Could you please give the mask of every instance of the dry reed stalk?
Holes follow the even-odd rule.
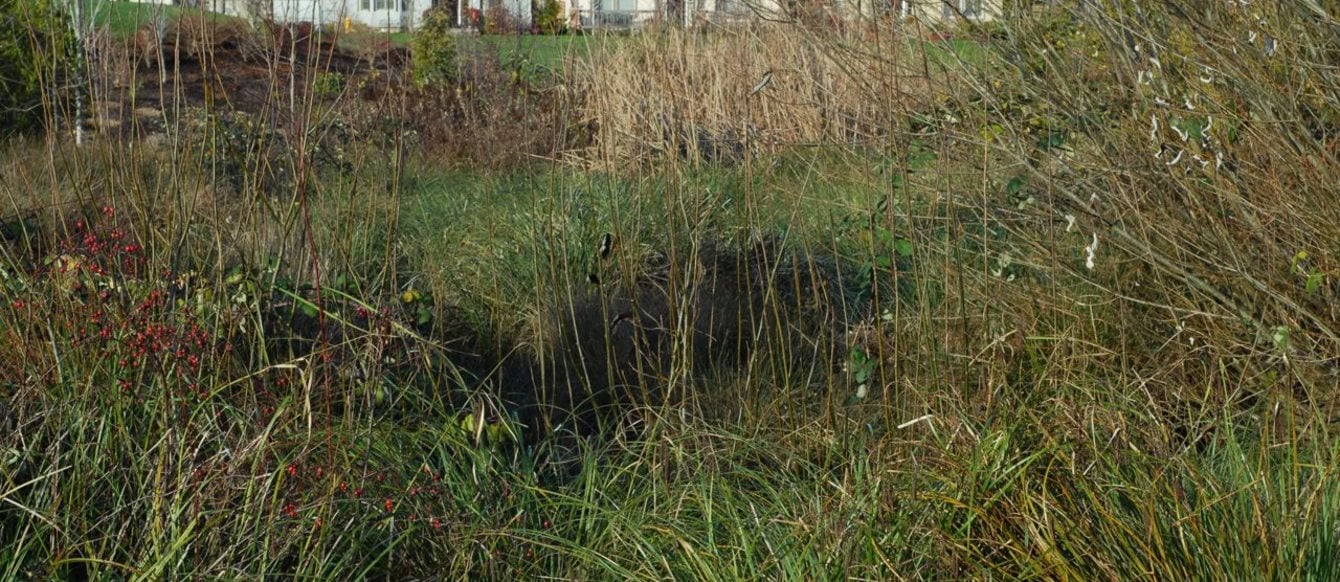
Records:
[[[617,167],[676,155],[692,160],[738,159],[746,152],[776,151],[787,146],[817,144],[874,144],[887,135],[892,115],[904,107],[889,100],[916,100],[925,96],[928,85],[894,66],[895,46],[909,46],[897,31],[880,46],[871,36],[839,31],[823,34],[793,25],[761,24],[748,27],[718,29],[704,35],[675,29],[662,34],[648,34],[613,45],[580,74],[580,84],[588,88],[582,112],[597,128],[597,137],[584,158]]]

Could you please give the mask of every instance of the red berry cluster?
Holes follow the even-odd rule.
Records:
[[[442,485],[440,475],[426,467],[405,479],[399,473],[359,468],[350,474],[338,475],[320,465],[305,465],[299,462],[291,462],[281,468],[284,494],[276,518],[294,525],[310,523],[320,524],[322,515],[347,515],[353,510],[355,518],[379,522],[388,516],[394,516],[403,524],[426,526],[431,531],[441,530],[455,511],[451,506],[452,496]]]
[[[141,396],[140,388],[157,384],[170,388],[173,395],[208,396],[200,381],[212,371],[225,349],[202,319],[184,302],[174,301],[175,283],[170,272],[157,277],[150,273],[145,250],[128,236],[127,231],[117,222],[115,209],[106,206],[95,219],[74,218],[72,233],[56,243],[54,255],[33,275],[52,284],[30,288],[31,296],[13,300],[10,307],[25,310],[30,317],[42,317],[83,355],[91,355],[106,363],[96,369],[111,371],[111,380],[123,394]]]
[[[148,261],[141,245],[129,239],[127,232],[119,226],[110,226],[99,228],[81,218],[73,220],[73,233],[57,244],[58,257],[51,267],[56,274],[66,276],[73,274],[81,275],[76,282],[77,287],[84,286],[90,277],[105,277],[112,275],[133,279],[143,276]],[[104,207],[101,212],[105,220],[115,224],[116,211],[111,207]]]
[[[118,383],[123,390],[131,390],[135,384],[155,379],[164,380],[202,398],[208,395],[199,387],[201,380],[224,351],[195,315],[184,309],[175,309],[164,290],[156,289],[148,292],[142,300],[130,305],[118,301],[96,300],[90,305],[94,309],[82,334],[76,334],[76,340],[93,345],[114,363],[119,376]]]

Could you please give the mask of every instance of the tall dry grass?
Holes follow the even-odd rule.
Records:
[[[1336,63],[1334,19],[1298,3],[1251,7],[1205,3],[1184,11],[1141,1],[1071,14],[1061,13],[1017,22],[1010,41],[1001,44],[1003,66],[981,73],[975,85],[993,90],[957,93],[950,105],[962,121],[943,130],[979,152],[973,169],[994,180],[979,195],[983,204],[1009,205],[1007,226],[1026,247],[1025,256],[1051,275],[1076,277],[1118,308],[1120,359],[1109,364],[1136,385],[1168,388],[1152,391],[1176,410],[1184,406],[1242,414],[1262,398],[1309,411],[1304,416],[1322,424],[1334,419],[1340,336],[1335,254],[1340,214],[1327,178],[1340,169],[1334,143],[1335,82],[1315,73]]]
[[[786,23],[761,23],[745,26],[722,26],[705,31],[674,30],[627,39],[598,54],[589,64],[574,71],[585,92],[580,111],[596,128],[597,138],[582,158],[616,164],[641,163],[677,156],[693,159],[741,159],[746,152],[776,152],[790,146],[829,144],[873,145],[880,143],[904,111],[924,104],[932,93],[925,74],[914,67],[921,49],[906,30],[823,29],[824,41],[816,42],[816,33]]]
[[[1038,8],[997,24],[953,30],[965,44],[983,43],[984,51],[920,39],[951,36],[929,24],[871,23],[840,29],[792,23],[649,35],[609,50],[582,74],[589,87],[584,111],[598,129],[589,159],[612,166],[685,157],[694,161],[820,144],[851,157],[884,156],[888,180],[869,184],[883,194],[882,228],[916,242],[922,299],[905,328],[887,333],[902,349],[888,360],[934,367],[932,382],[975,386],[987,396],[1018,380],[1009,362],[989,362],[989,354],[1032,351],[1023,337],[1062,338],[1047,350],[1067,361],[1068,382],[1146,391],[1167,439],[1200,438],[1191,425],[1217,409],[1243,415],[1263,398],[1283,398],[1318,421],[1334,418],[1340,335],[1335,249],[1340,218],[1327,177],[1337,170],[1334,82],[1322,73],[1335,63],[1334,17],[1302,5],[1247,7],[1204,3],[1186,11],[1138,1],[1096,9]],[[900,382],[921,382],[922,377],[899,373]],[[960,363],[938,367],[947,355]]]
[[[945,481],[965,513],[943,535],[947,572],[1130,574],[1118,555],[1144,554],[1155,571],[1175,575],[1211,566],[1195,553],[1162,553],[1118,532],[1141,520],[1159,523],[1158,548],[1173,536],[1201,536],[1230,545],[1228,573],[1254,562],[1240,549],[1238,500],[1201,524],[1174,517],[1213,507],[1205,496],[1225,482],[1256,478],[1285,493],[1296,507],[1325,505],[1329,494],[1297,481],[1277,481],[1279,471],[1331,473],[1319,459],[1331,458],[1340,396],[1339,210],[1332,184],[1337,171],[1337,85],[1325,71],[1336,65],[1336,13],[1303,3],[1260,6],[1204,2],[1183,7],[1136,0],[1083,9],[1061,6],[1020,13],[999,24],[956,29],[957,44],[921,45],[905,25],[867,27],[862,37],[802,26],[738,29],[707,37],[669,33],[605,56],[615,73],[593,70],[588,112],[600,131],[591,158],[609,167],[706,159],[702,145],[732,134],[750,137],[751,153],[823,144],[809,175],[819,178],[826,167],[873,166],[877,171],[855,179],[869,202],[840,201],[870,225],[865,231],[808,232],[838,249],[860,249],[882,277],[909,285],[909,294],[883,298],[879,315],[854,334],[874,363],[879,406],[828,408],[841,422],[892,427],[889,438],[938,443],[937,451],[909,453],[932,464]],[[1240,525],[1295,558],[1259,560],[1258,566],[1286,577],[1331,570],[1324,556],[1332,513],[1299,520],[1300,536]],[[746,204],[765,198],[791,206],[796,218],[823,212],[806,188],[747,178]],[[1133,509],[1110,497],[1099,481],[1108,478],[1165,492],[1153,505]],[[1056,547],[1077,540],[1056,529],[1055,515],[1114,541],[1111,546]],[[837,111],[876,122],[864,141],[833,130]],[[1172,463],[1176,484],[1133,478],[1131,471]],[[765,397],[751,401],[754,418],[782,418],[785,403]],[[898,55],[853,48],[901,38],[915,48]],[[1226,459],[1242,447],[1253,450],[1251,467]],[[889,269],[886,260],[906,251],[909,264]],[[779,168],[770,163],[742,170],[762,176]],[[910,92],[893,71],[916,76]],[[1096,507],[1106,512],[1088,522],[1078,516]],[[1290,460],[1271,458],[1270,450],[1290,451]]]

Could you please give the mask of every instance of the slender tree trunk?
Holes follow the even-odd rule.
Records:
[[[75,48],[76,54],[73,66],[73,82],[75,89],[75,104],[74,127],[75,141],[77,146],[83,146],[84,95],[82,90],[85,78],[84,69],[86,58],[84,15],[84,0],[71,0],[73,5],[73,16],[72,25],[75,41]]]

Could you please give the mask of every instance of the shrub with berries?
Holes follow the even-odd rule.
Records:
[[[121,394],[143,399],[152,386],[168,388],[172,398],[207,398],[204,380],[215,372],[226,350],[217,340],[211,324],[179,300],[181,290],[172,272],[153,273],[147,253],[112,207],[106,207],[89,218],[78,216],[69,219],[69,232],[54,243],[49,256],[25,273],[13,275],[22,281],[6,290],[10,320],[16,323],[11,333],[30,333],[43,329],[57,351],[32,350],[33,342],[12,342],[8,344],[28,351],[17,360],[28,371],[0,369],[10,383],[59,384],[62,368],[51,358],[63,358],[81,363],[91,385],[114,385]]]

